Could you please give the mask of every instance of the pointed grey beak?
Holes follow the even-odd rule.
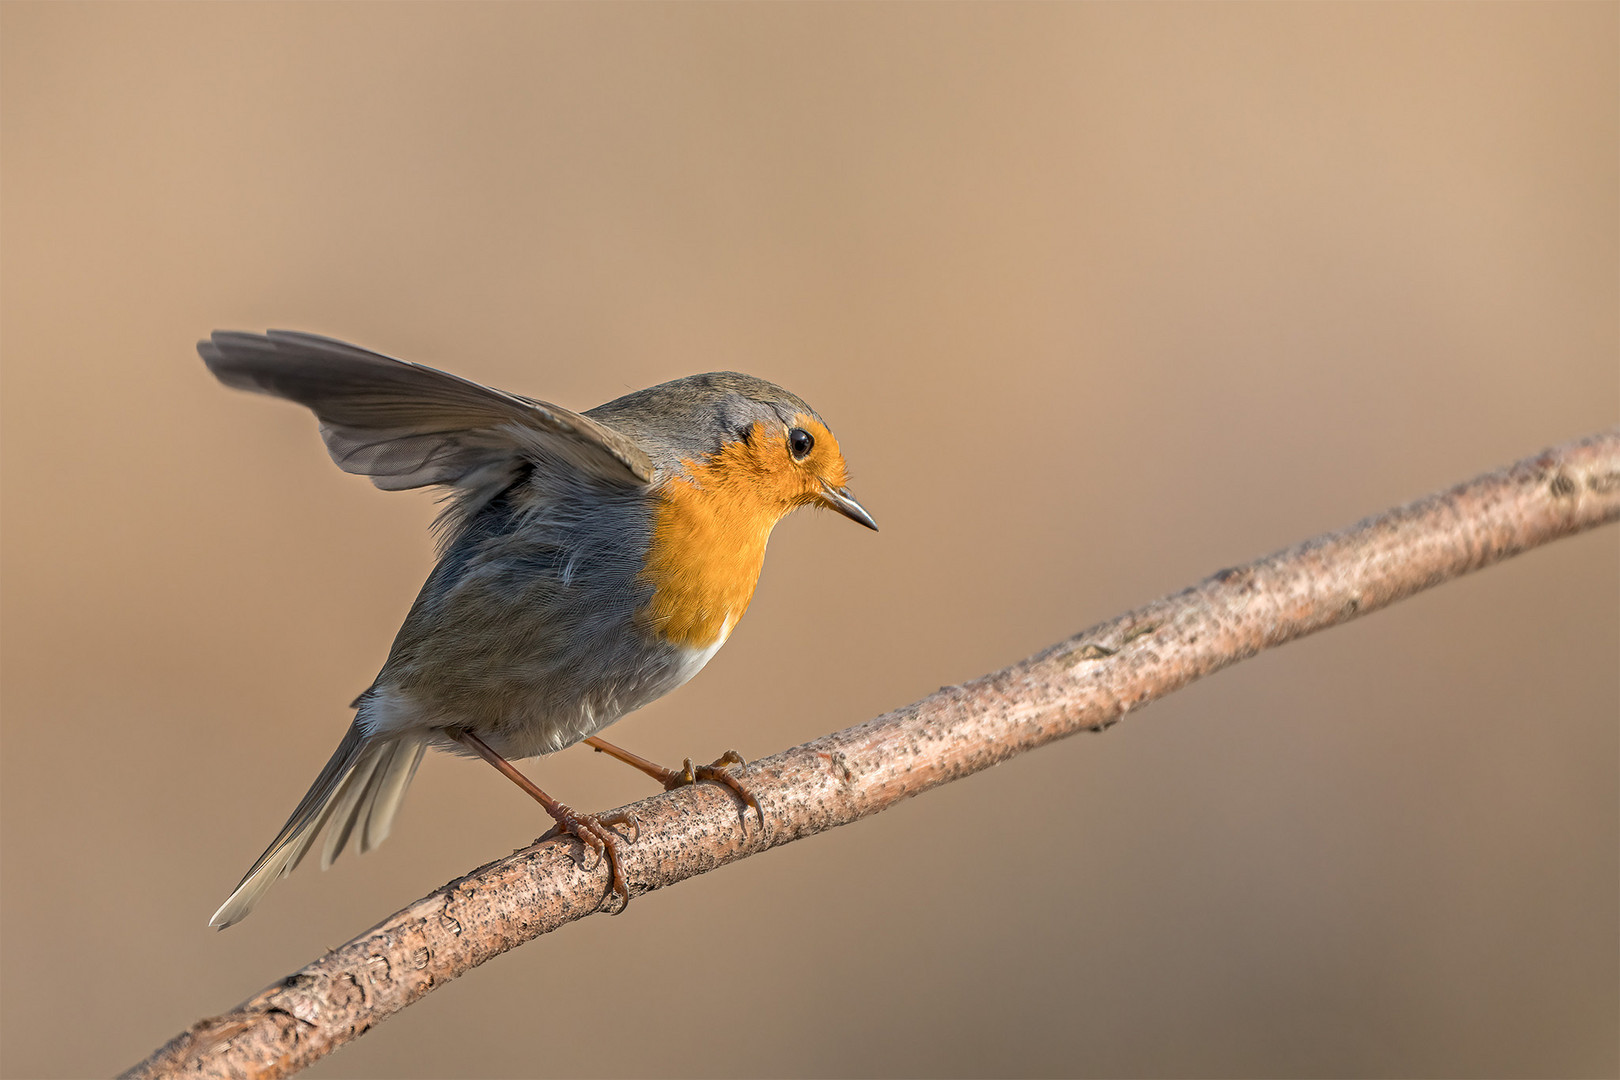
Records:
[[[875,531],[879,528],[867,510],[848,492],[847,488],[833,487],[829,484],[822,483],[822,497],[824,504],[858,523]]]

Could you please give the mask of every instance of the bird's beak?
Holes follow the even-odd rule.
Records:
[[[878,527],[874,520],[862,505],[843,487],[836,487],[824,482],[822,486],[821,498],[823,503],[854,521],[877,532]]]

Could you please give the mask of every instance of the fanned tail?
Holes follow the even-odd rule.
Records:
[[[353,836],[362,854],[384,840],[427,746],[426,736],[401,736],[367,739],[356,721],[279,833],[208,923],[221,930],[242,920],[253,910],[270,886],[298,865],[324,826],[328,829],[322,857],[323,868],[330,865]]]

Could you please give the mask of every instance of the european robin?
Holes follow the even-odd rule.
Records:
[[[209,922],[223,929],[248,915],[274,881],[293,870],[324,828],[323,868],[352,840],[362,853],[384,839],[427,746],[482,756],[540,802],[555,821],[610,865],[613,892],[628,902],[615,825],[633,820],[575,812],[544,793],[508,763],[585,742],[673,786],[708,779],[726,783],[758,811],[751,793],[724,768],[743,761],[732,751],[711,766],[667,770],[595,737],[604,727],[691,679],[722,646],[751,601],[772,527],[802,505],[828,507],[874,530],[873,519],[847,489],[847,465],[827,424],[804,400],[764,380],[732,372],[695,375],[634,392],[581,414],[317,335],[273,330],[266,335],[218,331],[197,346],[210,371],[228,386],[290,399],[313,410],[334,463],[388,491],[442,485],[448,502],[437,524],[441,552],[373,684],[351,704],[357,713],[337,749],[280,832]]]

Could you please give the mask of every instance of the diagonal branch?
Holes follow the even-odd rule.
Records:
[[[909,797],[1081,730],[1103,731],[1130,711],[1238,660],[1363,614],[1544,543],[1620,518],[1620,428],[1538,454],[1512,466],[1249,564],[1219,572],[1193,587],[1080,633],[1018,664],[753,764],[745,773],[764,810],[765,830],[752,818],[741,828],[735,798],[717,785],[689,787],[637,803],[641,838],[624,846],[624,870],[633,896],[659,889],[775,846],[875,814]],[[203,1019],[125,1073],[126,1077],[192,1076],[281,1077],[301,1069],[441,985],[510,948],[597,911],[608,889],[608,869],[598,861],[583,869],[578,842],[547,840],[455,880],[221,1016]]]

